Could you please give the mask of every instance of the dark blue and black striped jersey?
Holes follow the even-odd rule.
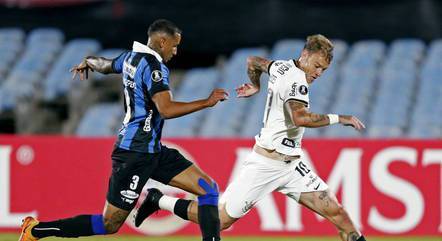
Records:
[[[169,90],[169,70],[162,62],[161,56],[150,48],[137,42],[134,42],[134,47],[132,51],[125,52],[113,60],[112,65],[114,72],[123,74],[125,116],[115,146],[124,149],[138,152],[155,153],[161,151],[161,134],[164,123],[151,97],[156,93],[162,91]]]

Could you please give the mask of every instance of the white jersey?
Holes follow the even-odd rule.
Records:
[[[278,191],[299,202],[302,193],[324,191],[328,189],[328,185],[314,172],[302,155],[301,142],[305,127],[298,127],[294,125],[284,107],[285,102],[289,100],[296,100],[309,106],[308,87],[304,72],[297,68],[293,60],[288,61],[275,61],[269,67],[268,97],[264,117],[264,126],[256,137],[256,144],[261,147],[287,155],[300,155],[300,158],[286,162],[269,158],[252,151],[244,161],[241,171],[227,187],[219,202],[225,205],[225,209],[228,215],[233,218],[239,218],[243,216],[258,202],[271,192]]]
[[[276,151],[279,153],[292,156],[297,155],[302,155],[301,142],[305,128],[296,126],[293,124],[289,114],[285,110],[284,105],[287,100],[295,100],[304,103],[308,108],[309,102],[308,90],[309,86],[306,80],[304,72],[295,66],[294,60],[279,60],[271,63],[269,69],[268,96],[263,121],[264,125],[259,134],[255,137],[257,145],[263,148]]]

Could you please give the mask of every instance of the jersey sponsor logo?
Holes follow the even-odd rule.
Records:
[[[302,85],[300,86],[299,87],[299,92],[300,94],[305,95],[308,93],[308,89],[307,86],[303,85]]]
[[[151,79],[155,82],[160,82],[163,78],[162,72],[159,70],[154,70],[151,75]]]
[[[135,81],[129,80],[125,78],[123,78],[123,82],[124,86],[129,87],[133,89],[137,86],[136,85]]]
[[[281,143],[282,145],[293,148],[300,148],[301,146],[300,142],[298,142],[294,140],[286,138],[284,138]]]
[[[290,94],[289,92],[289,96],[296,96],[297,90],[297,85],[298,84],[294,83],[291,88],[292,88]]]
[[[282,64],[277,70],[278,73],[282,75],[283,75],[289,70],[289,66],[288,66],[284,64]]]
[[[128,75],[132,78],[134,78],[136,71],[136,67],[135,67],[131,65],[125,61],[123,65],[123,73],[127,74]]]
[[[145,124],[143,128],[144,131],[147,132],[151,131],[151,122],[153,111],[151,110],[149,110],[149,114],[145,120]]]
[[[295,141],[287,138],[284,138],[282,141],[282,145],[284,145],[288,147],[295,148]]]

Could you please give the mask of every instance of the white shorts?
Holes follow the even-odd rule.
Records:
[[[247,158],[244,163],[239,175],[230,183],[222,196],[220,200],[220,204],[224,204],[228,215],[234,218],[239,218],[243,216],[260,200],[266,195],[276,190],[284,194],[297,201],[299,201],[301,193],[306,192],[325,191],[329,186],[315,173],[311,169],[309,165],[301,158],[292,162],[288,163],[271,159],[263,156],[253,151]]]

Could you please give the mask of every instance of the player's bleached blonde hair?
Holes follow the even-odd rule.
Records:
[[[329,63],[332,61],[333,57],[333,49],[334,47],[332,43],[329,39],[324,36],[320,34],[315,34],[317,35],[311,35],[307,37],[307,40],[305,44],[304,49],[310,52],[320,52],[324,57],[325,55],[326,59]]]

